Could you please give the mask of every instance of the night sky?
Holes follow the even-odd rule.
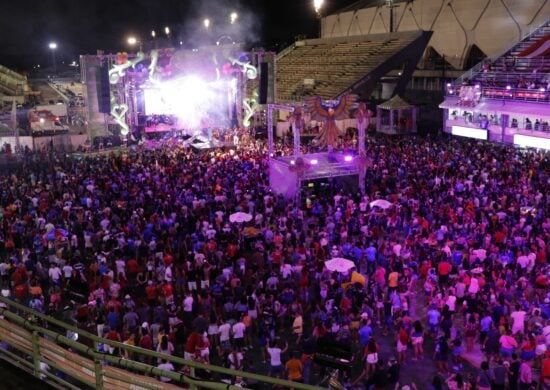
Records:
[[[164,37],[164,26],[170,26],[172,43],[177,45],[181,39],[188,48],[208,43],[213,44],[220,35],[229,35],[234,41],[251,43],[273,50],[276,44],[283,47],[293,42],[295,36],[305,34],[312,38],[317,34],[318,24],[313,7],[313,0],[106,0],[2,0],[2,12],[0,16],[0,64],[20,70],[27,70],[40,63],[44,66],[51,66],[51,52],[48,48],[48,43],[54,41],[59,45],[56,53],[58,62],[76,60],[79,54],[93,54],[98,48],[110,52],[132,50],[126,43],[127,37],[131,35],[139,37],[146,46],[151,43],[151,30],[155,30],[158,37]],[[325,0],[324,10],[325,14],[353,3],[356,0]],[[229,24],[229,14],[234,11],[240,15],[237,24]],[[212,24],[209,30],[204,29],[202,22],[205,17],[211,18]]]

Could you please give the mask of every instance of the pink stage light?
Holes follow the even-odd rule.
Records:
[[[351,162],[353,159],[354,158],[350,155],[346,155],[344,158],[344,161],[349,162]]]
[[[318,164],[318,160],[314,159],[313,159],[309,162],[313,165],[314,165]]]

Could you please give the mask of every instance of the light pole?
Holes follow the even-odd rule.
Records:
[[[313,0],[314,9],[317,17],[319,20],[319,38],[321,38],[322,32],[322,9],[324,2],[324,0]]]
[[[57,48],[57,43],[54,42],[50,42],[48,46],[49,48],[52,52],[52,60],[53,64],[54,74],[55,76],[57,73],[55,52]]]

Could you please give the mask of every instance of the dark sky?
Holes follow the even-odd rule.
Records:
[[[219,35],[226,34],[236,41],[258,42],[258,46],[272,48],[273,44],[291,43],[297,34],[307,34],[312,38],[317,32],[318,26],[313,9],[313,0],[115,0],[3,0],[0,18],[0,63],[21,70],[28,69],[38,63],[51,67],[51,52],[48,48],[48,42],[55,41],[58,45],[57,53],[58,61],[71,61],[77,59],[78,54],[93,53],[99,48],[111,52],[130,50],[125,41],[129,35],[140,37],[146,46],[152,30],[156,30],[157,36],[163,36],[164,26],[170,26],[172,39],[177,44],[181,39],[187,46],[197,46],[203,43],[214,43]],[[325,0],[324,12],[328,13],[352,3],[356,0]],[[229,25],[229,14],[235,10],[239,15],[238,24]],[[205,17],[212,19],[212,25],[208,34],[201,23]]]

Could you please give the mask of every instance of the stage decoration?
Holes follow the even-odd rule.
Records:
[[[294,148],[294,155],[296,156],[300,154],[300,139],[301,133],[305,126],[306,122],[303,115],[302,108],[298,106],[287,118],[292,127],[293,132]]]
[[[152,50],[150,54],[150,64],[148,68],[149,76],[149,81],[154,84],[156,84],[160,82],[160,76],[157,72],[157,68],[158,60],[159,53],[158,50]]]
[[[357,96],[352,94],[343,95],[338,101],[328,101],[324,102],[320,97],[316,96],[306,98],[306,105],[307,111],[311,114],[311,118],[317,121],[323,121],[324,123],[319,135],[315,140],[316,145],[323,147],[327,146],[331,148],[336,144],[337,138],[340,134],[340,130],[334,121],[343,119],[347,117],[357,98]]]
[[[142,51],[138,52],[136,57],[130,60],[127,59],[125,63],[114,65],[109,71],[109,80],[111,84],[116,84],[120,79],[120,78],[124,76],[128,68],[135,68],[136,65],[141,62],[146,58]]]
[[[246,74],[247,78],[252,80],[257,78],[257,68],[250,64],[250,61],[241,61],[241,59],[230,58],[232,65],[238,65],[241,69],[242,74]]]
[[[124,52],[118,52],[116,56],[116,63],[120,65],[121,65],[128,61],[128,53]]]
[[[243,126],[247,128],[249,127],[251,123],[250,120],[254,114],[258,107],[258,103],[256,98],[246,98],[244,99],[243,100],[243,104],[245,111],[245,115],[243,119]]]
[[[298,157],[295,161],[293,165],[292,163],[288,168],[290,172],[296,173],[298,177],[302,177],[306,171],[310,169],[311,165],[305,162],[303,158],[302,157]]]
[[[116,123],[120,125],[121,129],[121,134],[125,136],[129,133],[129,128],[125,121],[125,117],[128,110],[128,105],[122,103],[118,103],[116,97],[111,93],[111,110],[110,114],[114,119]]]

